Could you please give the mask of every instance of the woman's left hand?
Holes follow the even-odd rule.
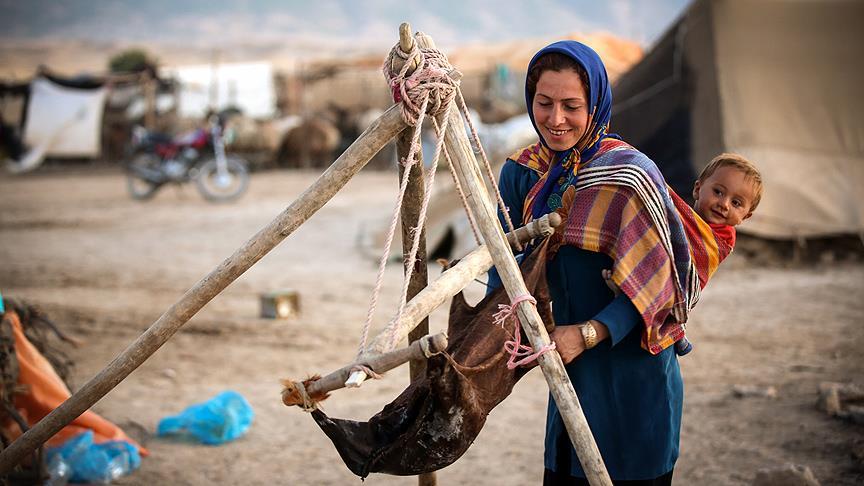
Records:
[[[579,325],[568,325],[566,326],[557,326],[550,334],[550,339],[556,344],[556,349],[561,357],[564,364],[568,364],[582,353],[585,349],[585,342]]]
[[[596,333],[596,338],[595,345],[610,336],[608,328],[602,322],[595,320],[591,320],[578,325],[558,326],[549,334],[551,339],[555,344],[564,364],[568,364],[582,353],[586,348],[586,343],[582,333],[581,325],[589,324],[593,327]]]

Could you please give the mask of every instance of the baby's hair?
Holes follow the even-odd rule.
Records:
[[[716,170],[722,167],[732,167],[744,173],[745,177],[753,182],[754,186],[754,198],[751,203],[750,212],[754,211],[760,202],[763,191],[763,184],[761,174],[755,165],[748,159],[738,154],[730,153],[722,153],[712,159],[699,175],[698,180],[701,183],[713,175]]]

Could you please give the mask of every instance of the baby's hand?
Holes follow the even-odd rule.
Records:
[[[616,285],[612,279],[612,269],[605,269],[601,271],[602,276],[610,290],[612,291],[615,296],[618,296],[621,292],[620,288]]]

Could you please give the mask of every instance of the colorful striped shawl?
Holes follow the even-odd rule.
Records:
[[[708,281],[717,269],[719,265],[731,252],[734,246],[735,238],[735,230],[733,226],[712,224],[706,222],[681,198],[669,187],[669,192],[681,218],[690,246],[690,255],[699,277],[700,289],[704,289]]]
[[[552,205],[565,221],[563,232],[556,233],[560,243],[607,254],[614,260],[612,279],[630,299],[641,314],[645,325],[642,344],[651,354],[657,354],[683,336],[689,311],[698,300],[701,288],[731,249],[682,201],[677,205],[655,163],[623,141],[606,138],[592,159],[578,167],[573,183],[552,196],[561,198]],[[523,215],[531,215],[536,196],[545,181],[552,152],[538,143],[521,150],[512,156],[511,160],[539,173],[541,177],[526,196]]]

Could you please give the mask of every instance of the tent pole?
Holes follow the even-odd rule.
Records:
[[[188,291],[117,357],[69,398],[16,440],[0,453],[0,475],[6,474],[28,454],[51,437],[102,398],[144,362],[205,305],[301,225],[337,193],[378,151],[406,127],[398,106],[393,105],[357,139],[320,177],[285,210]]]
[[[144,125],[147,130],[152,131],[156,130],[157,100],[157,78],[156,80],[148,69],[143,76],[143,86],[146,108],[144,118]]]

